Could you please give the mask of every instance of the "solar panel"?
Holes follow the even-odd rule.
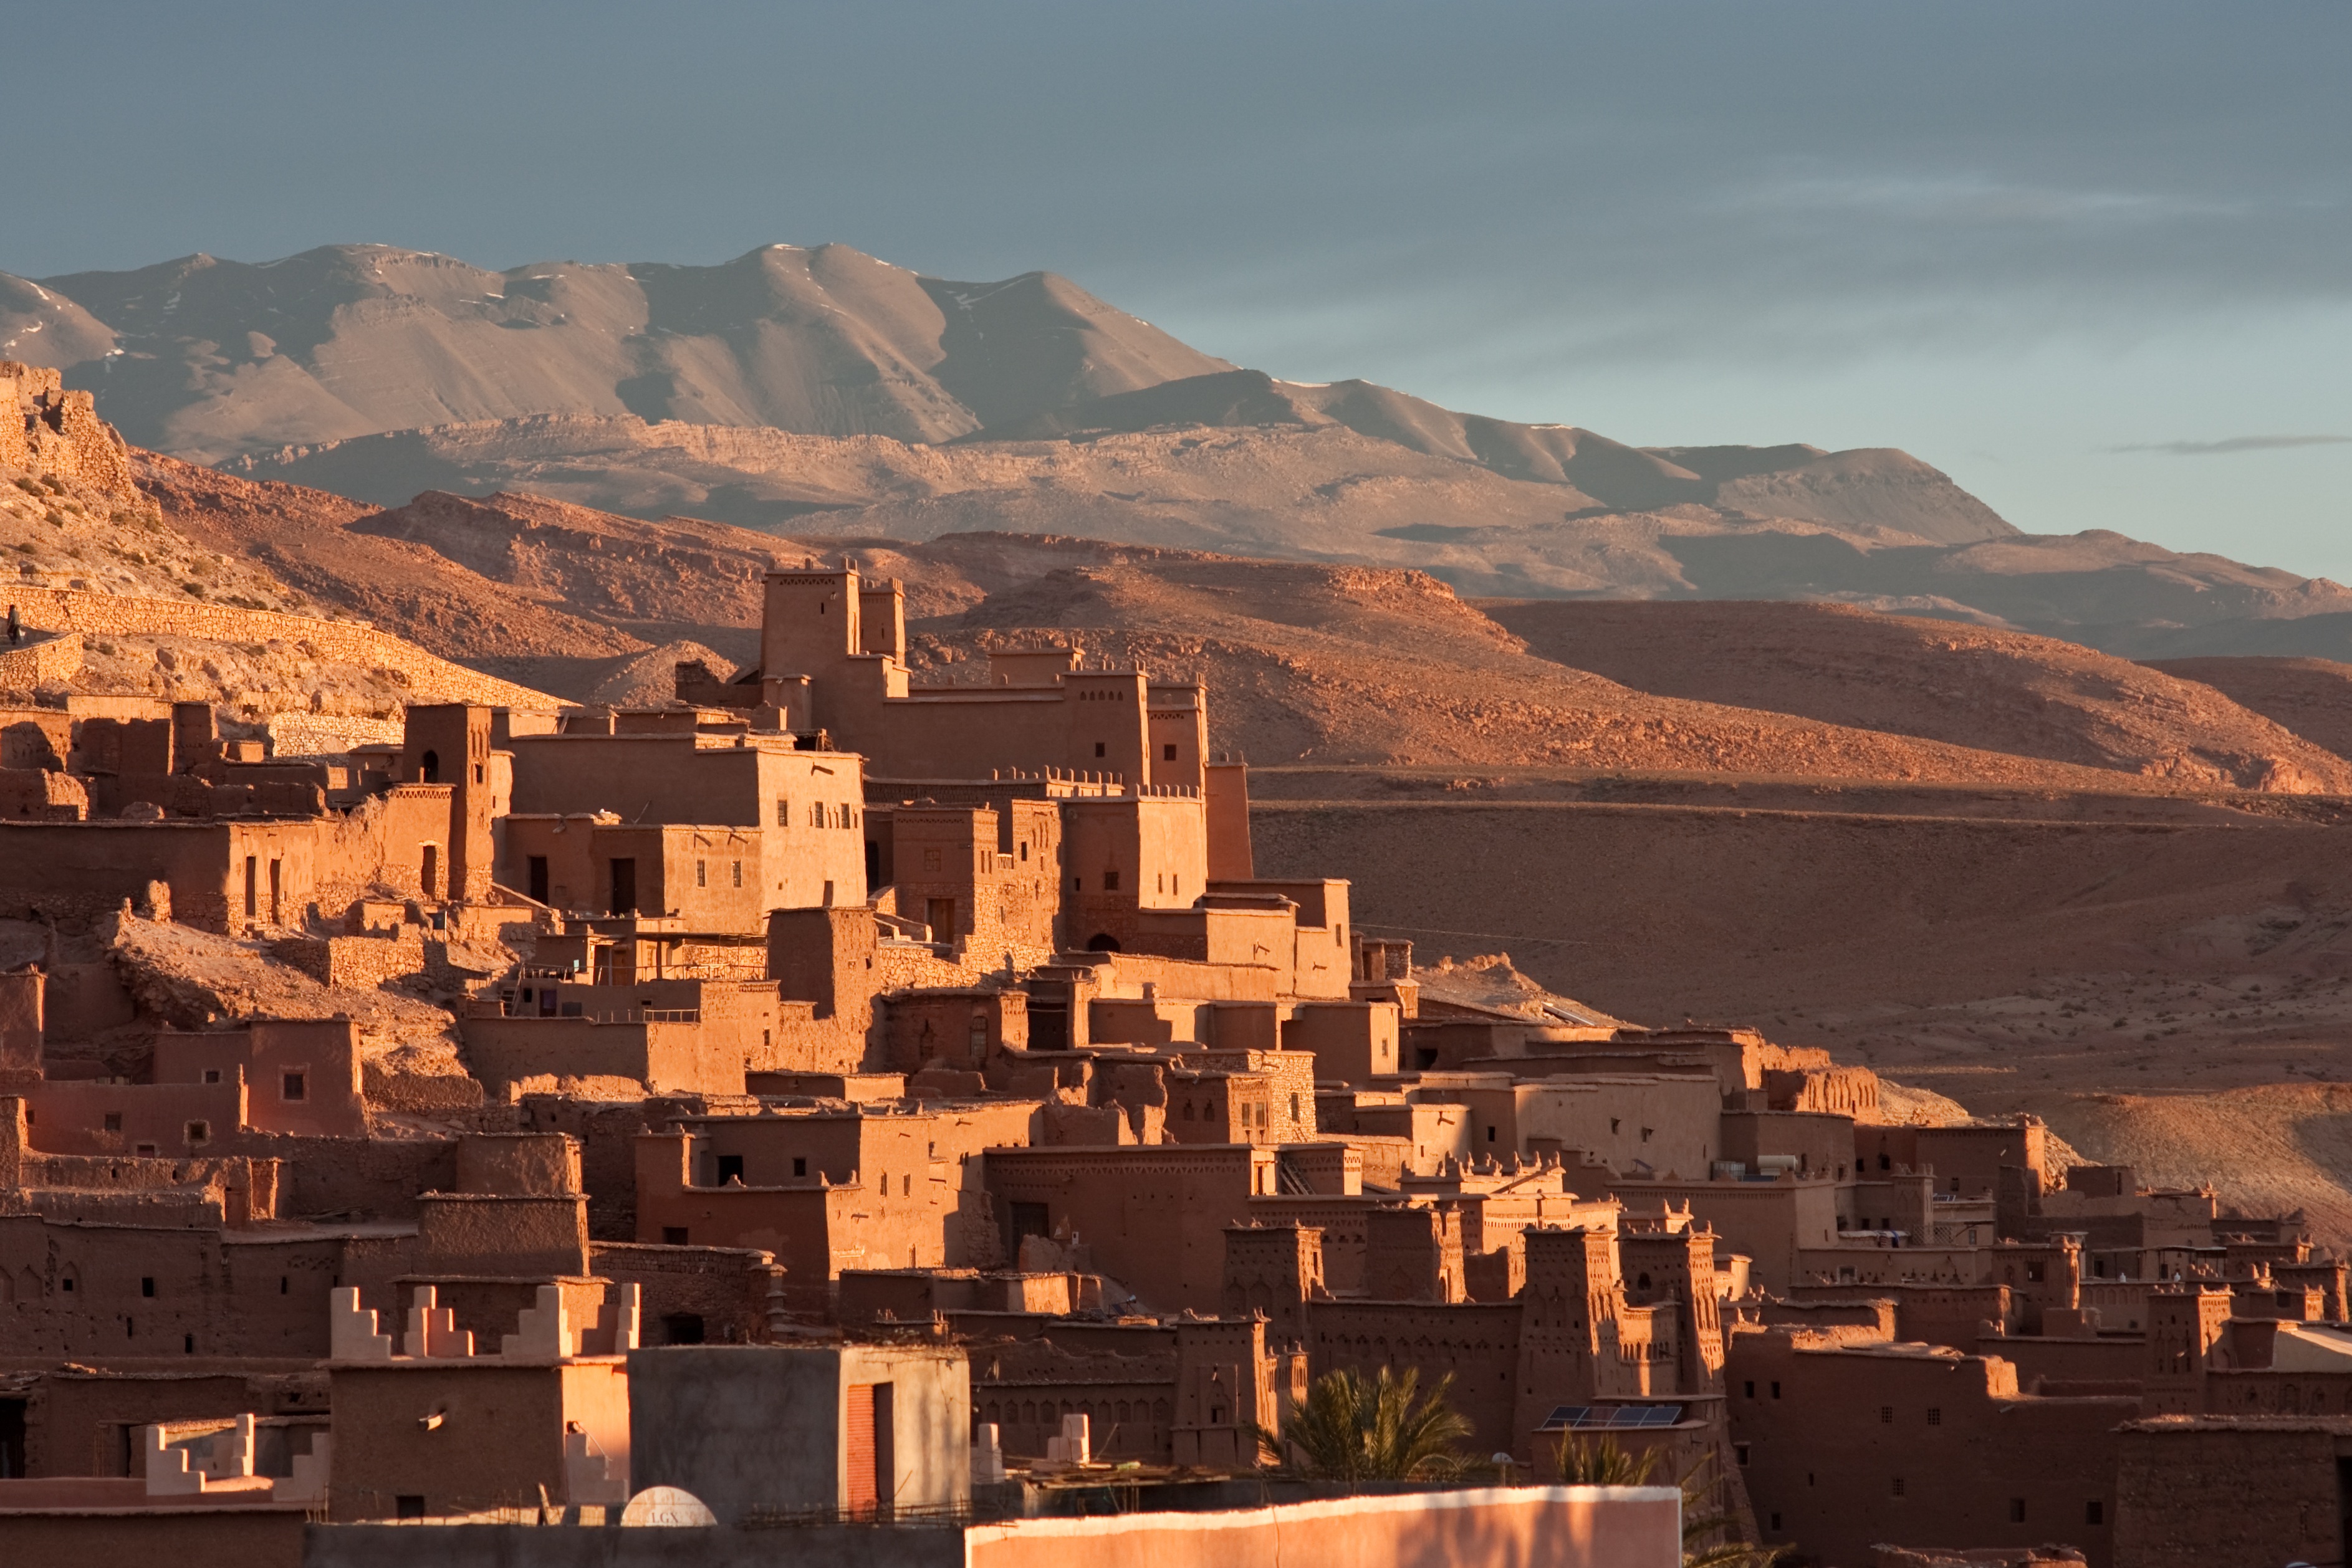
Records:
[[[1549,1430],[1584,1426],[1591,1412],[1589,1406],[1560,1406],[1554,1409],[1542,1425],[1542,1429]]]
[[[1557,1406],[1540,1426],[1543,1430],[1649,1427],[1675,1425],[1682,1419],[1683,1406],[1631,1406],[1610,1407],[1581,1406]]]

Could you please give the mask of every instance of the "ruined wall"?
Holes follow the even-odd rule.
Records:
[[[91,392],[63,389],[60,371],[0,360],[0,470],[19,469],[88,484],[128,498],[136,495],[126,447],[115,431],[96,414]]]
[[[561,699],[444,661],[399,638],[359,622],[325,621],[275,612],[247,610],[189,600],[169,600],[21,585],[7,590],[25,624],[37,629],[99,635],[163,634],[236,643],[287,642],[310,658],[389,673],[419,702],[459,702],[551,713],[564,706]]]

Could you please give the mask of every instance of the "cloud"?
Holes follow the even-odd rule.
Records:
[[[2116,446],[2105,449],[2111,453],[2126,454],[2151,453],[2186,456],[2217,455],[2325,445],[2352,444],[2352,435],[2339,434],[2281,435],[2242,436],[2206,442],[2179,441]]]

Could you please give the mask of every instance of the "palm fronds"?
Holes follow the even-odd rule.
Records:
[[[1348,1483],[1454,1479],[1467,1463],[1454,1446],[1473,1430],[1469,1420],[1446,1405],[1452,1376],[1442,1377],[1425,1397],[1419,1396],[1418,1370],[1408,1368],[1400,1375],[1384,1366],[1369,1380],[1354,1369],[1338,1369],[1312,1381],[1303,1403],[1290,1405],[1284,1412],[1278,1434],[1258,1430],[1260,1448],[1272,1462],[1306,1478]]]

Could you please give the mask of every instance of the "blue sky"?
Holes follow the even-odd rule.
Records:
[[[0,0],[0,88],[11,108],[11,155],[0,167],[0,269],[28,276],[142,265],[197,250],[252,260],[342,240],[412,245],[499,267],[541,259],[716,261],[768,242],[841,242],[929,273],[973,279],[1049,267],[1213,352],[1301,381],[1362,376],[1477,413],[1580,424],[1639,444],[1791,441],[1908,448],[2036,532],[2095,528],[2352,580],[2352,6],[2324,5],[1879,4],[823,5],[54,5]]]

